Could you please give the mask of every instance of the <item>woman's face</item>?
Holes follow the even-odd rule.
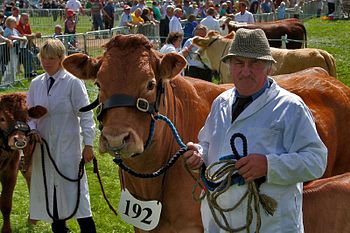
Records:
[[[14,29],[16,26],[16,22],[15,21],[11,21],[9,24],[9,28],[12,29]]]
[[[60,69],[61,67],[61,63],[62,59],[58,58],[53,58],[41,57],[41,63],[44,70],[51,76],[52,76],[57,73]]]
[[[174,47],[176,48],[180,48],[181,46],[182,38],[178,38],[174,43]]]

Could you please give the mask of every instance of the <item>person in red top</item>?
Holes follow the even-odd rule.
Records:
[[[33,58],[33,54],[31,50],[34,46],[33,39],[35,38],[39,38],[41,37],[41,33],[32,33],[32,31],[29,22],[29,14],[25,13],[22,13],[19,21],[16,26],[17,31],[22,35],[20,36],[26,36],[28,40],[28,43],[26,47],[22,48],[20,48],[19,59],[19,65],[23,64],[25,73],[25,78],[31,78],[37,76],[36,72],[33,71],[32,64]]]

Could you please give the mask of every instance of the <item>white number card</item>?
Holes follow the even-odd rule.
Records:
[[[140,229],[148,231],[154,229],[158,225],[160,217],[162,206],[160,202],[156,200],[152,201],[141,201],[132,196],[127,189],[122,190],[121,197],[119,204],[119,213],[121,217],[125,222],[134,226]]]

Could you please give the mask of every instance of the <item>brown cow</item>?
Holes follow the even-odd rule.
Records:
[[[344,174],[324,179],[317,180],[310,183],[304,187],[303,200],[304,225],[306,233],[348,233],[350,230],[350,208],[349,204],[350,198],[350,173],[346,173]]]
[[[278,62],[272,65],[272,75],[288,74],[311,67],[321,67],[327,71],[328,71],[331,76],[336,77],[336,63],[334,57],[326,51],[319,49],[310,48],[291,50],[285,49],[271,48],[272,57]],[[221,57],[227,54],[233,39],[234,35],[232,32],[228,35],[224,37],[213,31],[210,31],[206,37],[200,37],[198,36],[193,39],[193,42],[196,46],[200,47],[197,58],[214,71],[218,72],[220,76],[220,83],[229,83],[233,81],[230,75],[228,66],[221,61]]]
[[[182,77],[178,75],[186,64],[183,57],[175,53],[171,53],[163,55],[152,48],[152,44],[142,35],[118,35],[105,45],[106,50],[103,56],[99,58],[92,58],[83,54],[76,54],[68,57],[63,61],[63,65],[67,70],[81,79],[92,79],[100,86],[99,101],[102,105],[102,112],[99,116],[103,127],[100,139],[100,148],[101,152],[117,153],[127,165],[139,172],[148,173],[155,171],[164,164],[179,148],[169,128],[164,122],[157,122],[154,137],[149,147],[145,151],[144,146],[148,138],[152,116],[146,112],[148,108],[151,113],[157,105],[157,87],[164,87],[164,94],[158,94],[160,100],[159,113],[168,117],[175,125],[184,142],[197,140],[197,133],[204,123],[214,97],[233,85],[222,86],[199,80]],[[350,116],[350,107],[344,103],[350,103],[350,89],[342,83],[330,76],[321,68],[314,68],[305,71],[276,77],[279,84],[302,97],[311,109],[314,115],[319,133],[329,150],[328,167],[324,176],[329,176],[342,173],[350,170],[349,156],[350,150],[347,140],[350,130],[346,125]],[[160,200],[164,204],[159,226],[151,232],[203,232],[200,216],[199,205],[192,200],[191,192],[194,182],[184,170],[181,159],[161,177],[148,179],[139,179],[123,171],[122,183],[132,194],[143,200]],[[135,232],[143,232],[137,228]],[[140,100],[143,104],[137,104]],[[151,103],[149,109],[147,103]]]
[[[10,215],[12,207],[12,199],[17,177],[18,171],[20,164],[20,159],[25,164],[21,164],[25,169],[23,173],[29,188],[31,159],[29,154],[30,150],[28,144],[28,139],[27,137],[30,130],[27,124],[29,117],[38,118],[46,114],[46,109],[40,106],[37,106],[28,110],[26,106],[26,95],[22,93],[16,93],[12,94],[8,94],[0,95],[0,179],[2,186],[2,190],[0,200],[0,207],[3,217],[3,221],[2,232],[11,232]],[[24,154],[24,158],[21,159],[22,150],[25,150]]]
[[[306,29],[302,22],[297,19],[291,18],[293,19],[287,19],[269,22],[256,23],[243,25],[241,24],[236,24],[228,23],[228,32],[236,31],[240,28],[253,29],[261,28],[264,32],[269,41],[270,47],[281,48],[282,44],[281,37],[287,35],[287,39],[289,39],[288,43],[286,43],[286,49],[299,49],[303,47],[303,43],[305,48],[307,47],[307,38]]]

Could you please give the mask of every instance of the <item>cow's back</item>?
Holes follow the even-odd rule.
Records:
[[[316,122],[316,126],[319,134],[328,149],[328,164],[324,177],[341,174],[350,170],[350,149],[348,145],[347,135],[350,135],[350,129],[347,125],[350,118],[350,90],[346,85],[330,76],[329,76],[327,72],[321,68],[316,67],[301,71],[293,74],[281,75],[274,77],[280,86],[300,96],[311,110]]]

